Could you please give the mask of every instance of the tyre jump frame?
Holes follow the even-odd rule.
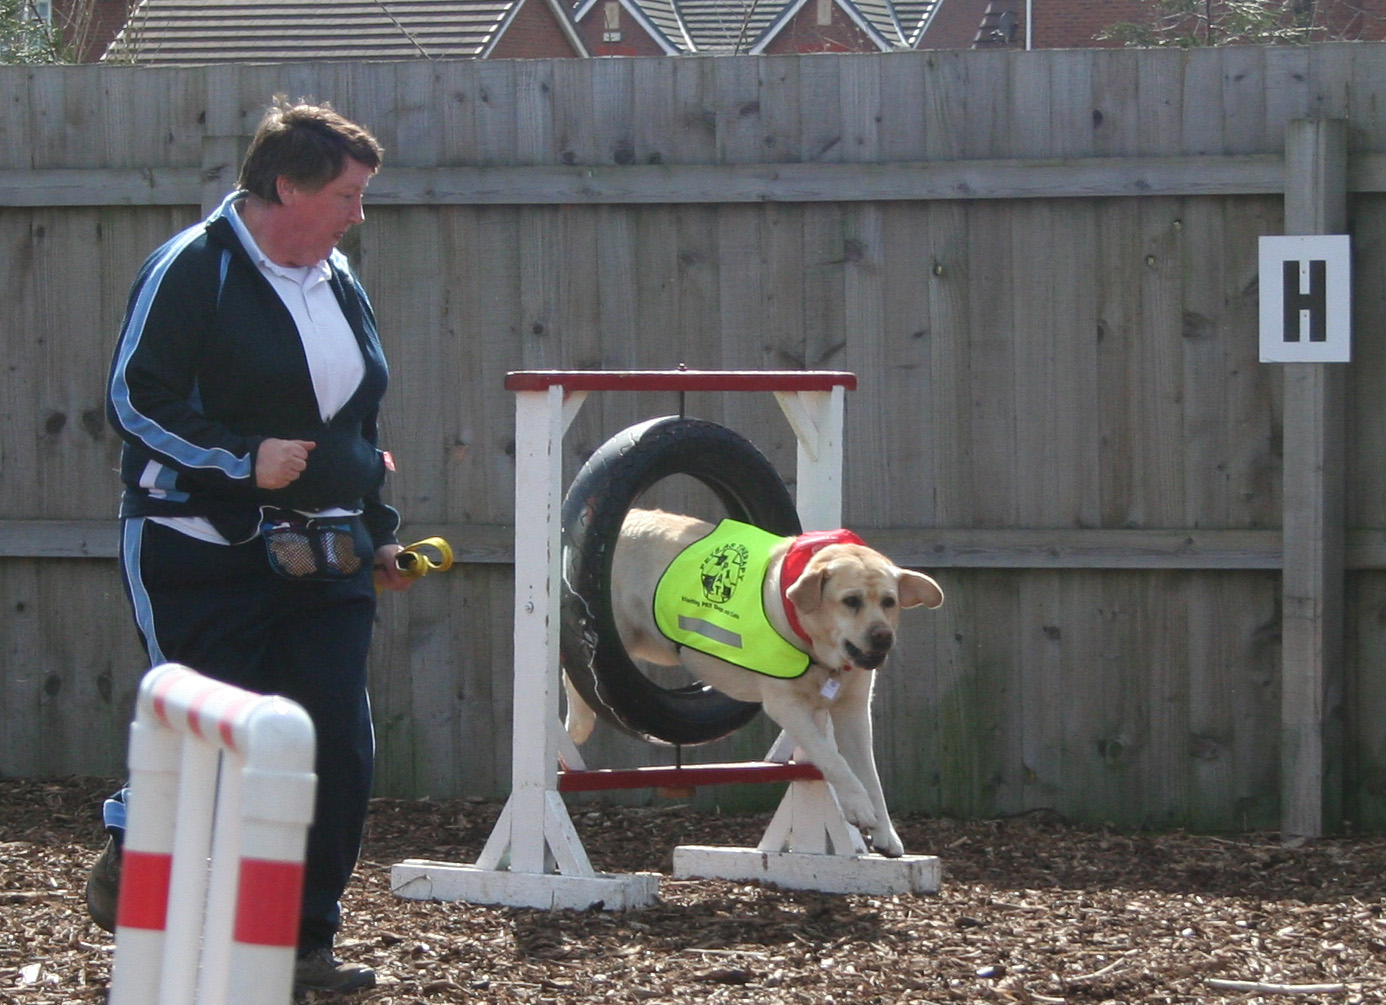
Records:
[[[562,791],[680,785],[692,776],[677,775],[701,767],[587,771],[560,718],[559,610],[561,591],[562,438],[591,391],[772,392],[798,440],[796,504],[805,531],[840,527],[845,390],[856,389],[856,375],[841,371],[679,371],[518,371],[507,374],[506,387],[516,394],[514,685],[511,794],[475,864],[408,859],[391,867],[391,890],[401,898],[549,909],[636,909],[658,901],[658,873],[611,874],[594,871],[563,802]],[[792,746],[782,734],[762,764],[720,765],[701,782],[793,779],[757,848],[679,846],[673,850],[673,876],[763,882],[786,888],[877,895],[937,892],[942,869],[937,857],[912,855],[891,859],[868,853],[859,831],[845,820],[830,786],[808,764],[788,765]]]

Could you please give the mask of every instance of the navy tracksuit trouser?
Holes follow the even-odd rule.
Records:
[[[359,854],[372,781],[374,740],[367,689],[367,660],[376,603],[370,562],[353,579],[337,581],[291,581],[272,572],[262,539],[231,546],[201,541],[144,518],[123,520],[121,568],[141,638],[152,665],[177,661],[204,675],[257,693],[281,695],[302,704],[315,726],[318,781],[314,821],[308,835],[299,952],[331,946],[340,921],[339,899],[351,876]]]

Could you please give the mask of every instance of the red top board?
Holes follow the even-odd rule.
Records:
[[[507,373],[505,387],[512,391],[542,391],[558,385],[568,391],[590,391],[611,390],[644,391],[827,391],[837,387],[853,390],[857,387],[857,375],[842,371],[724,371],[704,370],[616,371],[594,370],[533,370]]]

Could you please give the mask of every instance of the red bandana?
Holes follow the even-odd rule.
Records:
[[[799,637],[811,646],[811,640],[800,624],[795,608],[787,596],[787,591],[800,577],[813,555],[827,546],[835,544],[851,544],[864,545],[863,541],[851,531],[844,529],[818,531],[799,535],[791,544],[782,561],[781,570],[781,594],[784,610],[790,626]]]

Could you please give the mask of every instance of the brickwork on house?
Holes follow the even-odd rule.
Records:
[[[1097,39],[1098,33],[1120,22],[1148,22],[1154,5],[1148,0],[1104,0],[1100,4],[1079,0],[1048,0],[1033,5],[1032,14],[1034,19],[1032,41],[1034,48],[1083,48],[1120,46],[1122,42]],[[1024,21],[1025,5],[1020,3],[1017,45],[1023,47],[1025,42]]]
[[[971,48],[980,26],[988,0],[942,0],[928,24],[918,48],[929,49],[964,49]]]
[[[54,0],[52,7],[53,24],[62,32],[65,43],[75,45],[74,60],[80,63],[96,62],[125,24],[133,3],[128,0]]]
[[[1378,41],[1386,40],[1386,0],[1330,0],[1330,2],[1319,4],[1317,10],[1324,27],[1324,36],[1314,40],[1335,40]]]
[[[489,53],[489,58],[549,58],[572,57],[581,55],[564,32],[552,10],[544,0],[520,0],[520,7]]]

